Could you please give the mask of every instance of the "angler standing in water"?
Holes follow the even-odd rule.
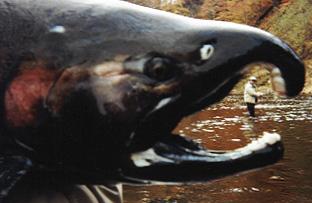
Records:
[[[256,86],[257,78],[253,76],[252,75],[249,79],[249,81],[245,84],[244,93],[244,102],[246,103],[248,112],[251,117],[255,117],[255,106],[258,101],[258,97],[264,95],[261,93],[256,91]]]

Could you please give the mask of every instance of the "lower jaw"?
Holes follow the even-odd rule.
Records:
[[[281,159],[283,155],[283,146],[280,140],[280,135],[274,134],[264,133],[263,137],[241,148],[230,151],[215,151],[205,150],[197,144],[184,138],[172,135],[172,138],[164,140],[158,143],[153,147],[145,151],[132,154],[131,159],[134,165],[126,170],[125,171],[125,176],[131,180],[143,183],[153,183],[162,182],[166,183],[201,182],[214,179],[248,170],[266,166],[274,163]]]

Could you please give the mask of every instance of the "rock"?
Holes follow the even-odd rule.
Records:
[[[285,179],[283,177],[279,176],[272,176],[268,179],[273,180],[284,181]]]

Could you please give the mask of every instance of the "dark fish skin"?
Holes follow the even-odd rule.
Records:
[[[201,147],[190,140],[170,133],[182,118],[224,98],[243,75],[248,64],[260,62],[271,63],[273,70],[283,78],[281,84],[286,83],[279,92],[290,97],[299,94],[303,87],[305,71],[303,63],[292,49],[278,38],[262,30],[248,26],[225,22],[194,19],[139,6],[121,1],[91,1],[87,3],[82,0],[45,1],[39,0],[1,0],[0,5],[0,102],[1,120],[0,153],[4,161],[0,163],[3,171],[16,171],[16,178],[8,184],[0,182],[0,189],[7,192],[24,174],[19,173],[21,164],[12,165],[12,162],[24,163],[25,173],[30,176],[58,179],[71,183],[91,183],[122,182],[143,183],[156,181],[171,182],[203,181],[274,163],[283,156],[283,147],[279,140],[272,144],[248,154],[244,152],[231,158],[232,152],[212,152]],[[143,151],[153,152],[150,159],[141,166],[136,165],[132,155]]]

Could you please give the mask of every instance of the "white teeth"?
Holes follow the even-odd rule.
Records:
[[[271,72],[272,84],[274,90],[281,95],[285,95],[286,93],[286,88],[285,81],[282,77],[282,76],[281,72],[279,68],[273,68]]]
[[[165,98],[160,101],[155,108],[155,110],[159,109],[168,104],[172,99],[170,96],[169,98]]]
[[[264,132],[262,137],[257,140],[255,140],[250,143],[246,146],[240,149],[240,151],[245,153],[245,150],[248,155],[249,151],[257,151],[263,149],[269,145],[272,145],[281,140],[281,136],[280,135],[276,133],[272,133]]]
[[[173,161],[169,159],[162,157],[156,154],[154,150],[152,149],[148,149],[148,150],[141,152],[133,153],[131,156],[131,158],[134,164],[138,167],[144,167],[149,166],[153,163],[162,162],[172,163]]]
[[[281,70],[280,72],[279,68],[273,68],[273,70],[271,72],[271,76],[273,77],[277,76],[281,76]]]
[[[264,132],[263,135],[262,139],[268,144],[272,145],[276,143],[276,142],[281,140],[281,136],[280,135],[276,133],[272,133]]]
[[[285,95],[286,93],[286,89],[285,80],[280,76],[274,76],[272,80],[273,88],[276,92],[282,95]]]
[[[260,141],[261,140],[255,140],[257,141],[253,141],[245,147],[247,147],[247,148],[253,151],[257,151],[262,149],[266,147],[266,144],[265,143]]]

